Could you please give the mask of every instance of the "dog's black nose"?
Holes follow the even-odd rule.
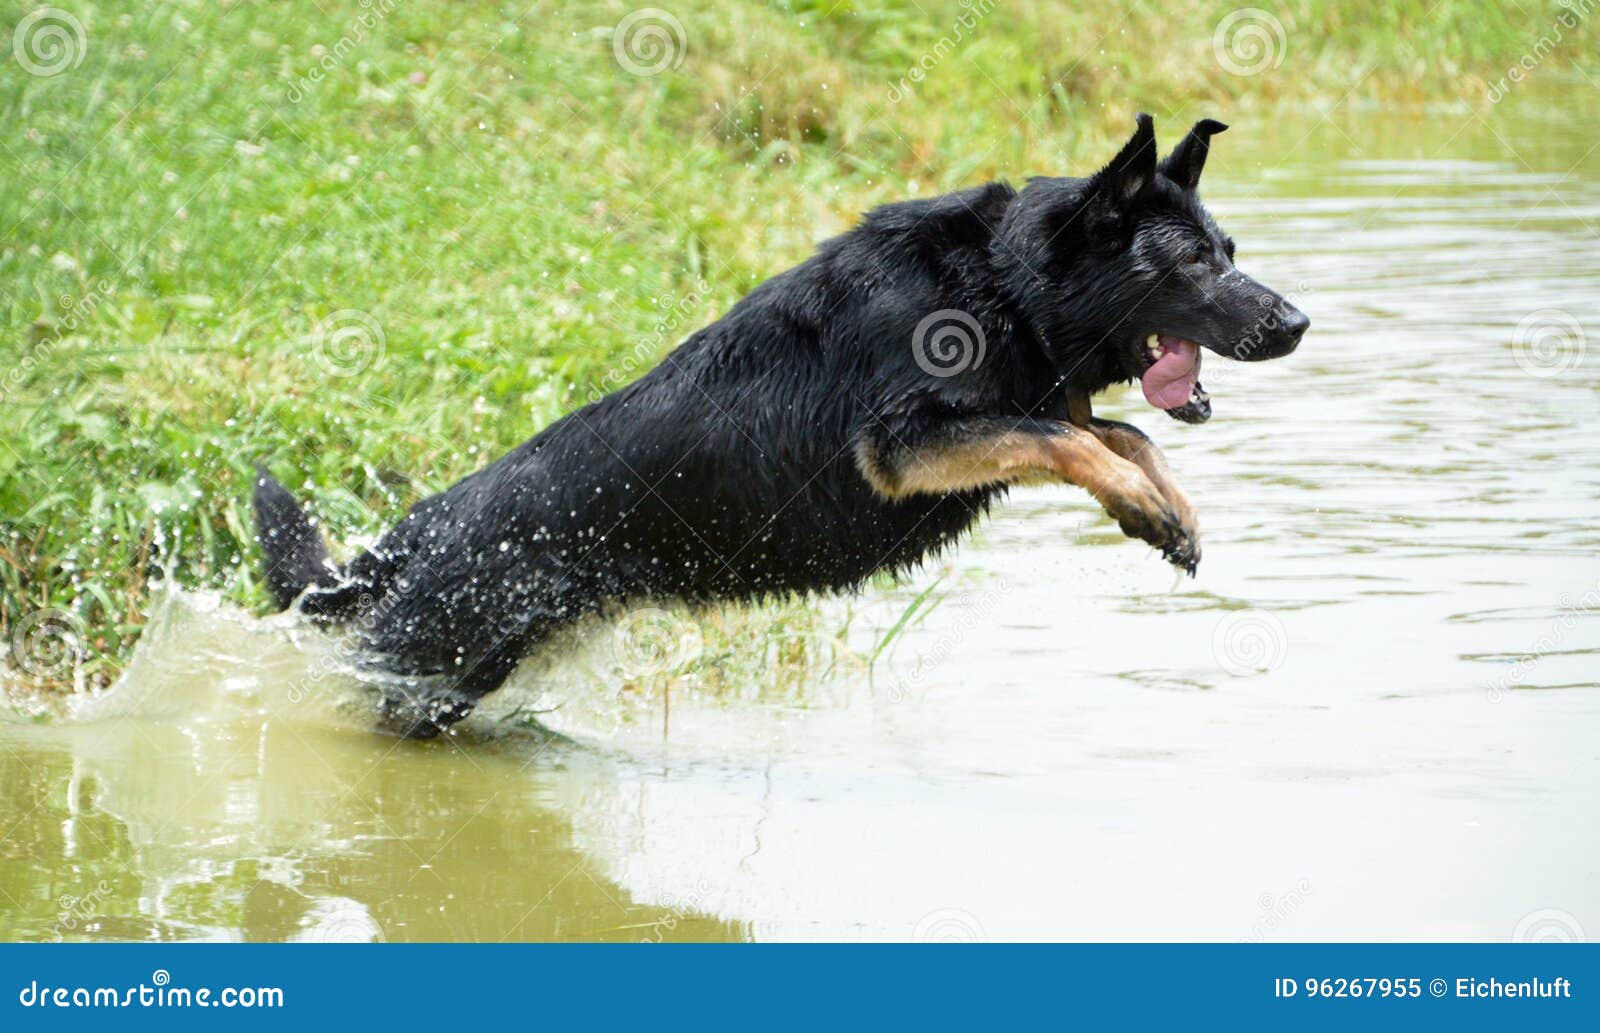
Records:
[[[1292,345],[1297,344],[1310,325],[1309,317],[1296,307],[1285,303],[1286,310],[1282,322],[1282,331]]]

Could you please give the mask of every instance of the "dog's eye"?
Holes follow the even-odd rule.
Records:
[[[1185,264],[1201,264],[1206,261],[1210,253],[1210,248],[1204,244],[1198,244],[1193,247],[1184,260]]]

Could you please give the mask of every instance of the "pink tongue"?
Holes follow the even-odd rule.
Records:
[[[1141,382],[1145,398],[1154,407],[1165,410],[1179,408],[1187,403],[1198,380],[1200,358],[1197,346],[1189,341],[1161,334],[1160,341],[1165,353],[1143,374]]]

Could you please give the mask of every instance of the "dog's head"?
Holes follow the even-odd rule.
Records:
[[[1256,361],[1293,352],[1310,321],[1284,297],[1237,270],[1233,244],[1200,203],[1196,190],[1212,136],[1227,128],[1215,120],[1200,121],[1165,159],[1158,163],[1152,118],[1141,113],[1133,136],[1106,168],[1086,179],[1039,178],[1031,181],[1011,204],[994,246],[995,265],[1004,271],[1011,297],[1042,342],[1065,387],[1091,394],[1120,381],[1139,380],[1149,403],[1186,422],[1201,422],[1210,417],[1210,401],[1199,382],[1201,347],[1236,360]]]

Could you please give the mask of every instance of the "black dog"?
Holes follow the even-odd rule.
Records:
[[[880,208],[798,267],[769,280],[629,386],[567,415],[503,458],[412,508],[400,524],[342,570],[331,561],[312,521],[264,470],[254,495],[268,585],[280,605],[356,629],[360,661],[390,674],[381,707],[386,726],[404,735],[431,737],[461,718],[553,630],[604,607],[650,597],[706,601],[852,588],[877,571],[902,571],[950,544],[1012,483],[1064,482],[1085,487],[1123,528],[1193,575],[1200,554],[1194,513],[1153,444],[1134,427],[1092,418],[1088,397],[1118,382],[1139,380],[1150,403],[1189,423],[1208,419],[1211,404],[1198,382],[1199,346],[1248,361],[1292,352],[1310,321],[1291,304],[1233,267],[1233,246],[1197,200],[1195,189],[1217,121],[1201,121],[1158,167],[1152,119],[1141,114],[1135,133],[1110,165],[1090,179],[1036,178],[1019,192],[1003,182]]]

